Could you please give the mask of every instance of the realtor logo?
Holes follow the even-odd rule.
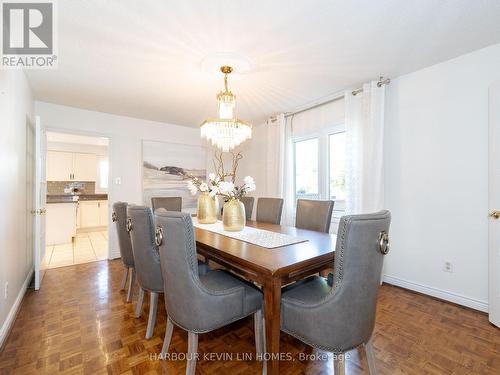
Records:
[[[57,62],[55,30],[54,3],[51,1],[42,1],[38,2],[31,0],[30,2],[20,0],[16,1],[2,1],[2,68],[40,68],[44,69],[56,67]]]

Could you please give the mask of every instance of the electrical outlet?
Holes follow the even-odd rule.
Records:
[[[449,261],[445,261],[444,266],[444,271],[447,272],[452,273],[453,271],[453,267],[451,262]]]
[[[4,299],[7,299],[8,297],[8,282],[5,282],[4,289]]]

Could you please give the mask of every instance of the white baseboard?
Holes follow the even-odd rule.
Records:
[[[386,283],[404,288],[428,295],[464,306],[484,312],[488,312],[488,302],[474,299],[451,292],[436,288],[427,286],[406,280],[400,278],[387,275],[384,275],[383,280]]]
[[[33,270],[31,270],[28,275],[23,284],[20,291],[3,324],[0,330],[0,348],[3,348],[4,343],[16,318],[17,314],[23,298],[25,294],[31,280],[33,274]]]

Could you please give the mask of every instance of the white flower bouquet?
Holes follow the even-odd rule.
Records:
[[[245,176],[243,185],[237,186],[233,182],[221,181],[219,184],[219,194],[223,197],[225,201],[232,199],[240,199],[249,193],[256,190],[256,185],[254,179],[250,176]]]
[[[187,186],[193,196],[199,192],[204,193],[208,193],[212,198],[218,195],[222,196],[226,202],[232,199],[239,199],[256,189],[256,185],[254,179],[250,176],[245,177],[242,185],[235,185],[237,167],[239,161],[242,157],[241,153],[231,153],[233,158],[232,171],[230,172],[225,171],[224,166],[224,162],[222,157],[222,153],[214,155],[214,163],[217,173],[210,173],[206,182],[192,175],[186,175],[187,180]],[[226,181],[226,177],[231,178],[231,181]]]
[[[197,177],[188,174],[187,186],[192,195],[196,195],[198,192],[207,193],[212,197],[215,197],[219,192],[219,185],[221,181],[220,178],[213,173],[209,174],[208,182],[203,181]]]

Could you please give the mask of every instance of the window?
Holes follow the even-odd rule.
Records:
[[[296,199],[319,199],[319,182],[318,165],[319,143],[319,138],[311,138],[313,139],[301,140],[294,142],[295,168],[295,195]]]
[[[302,137],[298,137],[293,140],[295,188],[295,199],[320,199],[325,200],[329,199],[335,201],[333,215],[333,219],[338,219],[345,212],[346,186],[346,141],[345,128],[343,123],[335,126],[325,129],[318,133],[312,134],[307,138]]]
[[[106,157],[100,156],[98,160],[99,160],[98,165],[98,190],[104,191],[108,189],[108,181],[109,165],[108,158]]]

